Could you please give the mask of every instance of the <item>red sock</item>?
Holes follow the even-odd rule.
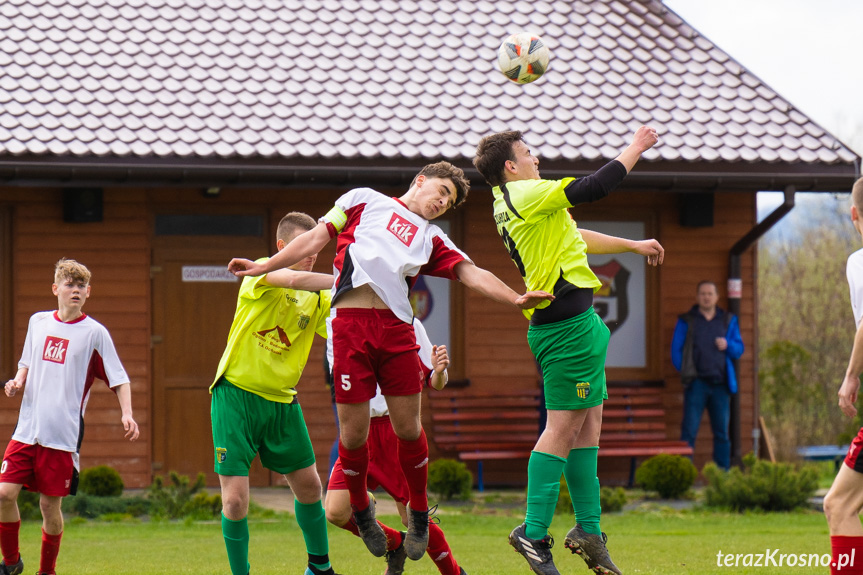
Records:
[[[378,522],[387,537],[387,550],[391,550],[395,549],[400,545],[402,540],[400,532],[385,525],[379,521]],[[345,525],[341,526],[341,528],[350,532],[357,536],[360,536],[356,525],[353,521],[349,520]]]
[[[47,575],[55,575],[56,562],[59,552],[62,533],[55,535],[48,534],[42,529],[42,541],[40,561],[40,572]]]
[[[832,555],[831,566],[830,575],[858,575],[863,574],[863,536],[831,536],[831,547]]]
[[[408,484],[410,499],[410,506],[412,510],[423,511],[428,510],[427,487],[428,457],[428,446],[425,432],[421,429],[421,434],[416,440],[410,441],[398,438],[398,455],[400,463]]]
[[[367,443],[356,449],[349,450],[339,441],[339,454],[344,474],[344,479],[350,495],[350,503],[356,510],[365,510],[369,504],[367,488],[367,476],[369,460],[369,455]]]
[[[9,566],[16,564],[20,559],[19,546],[19,540],[20,520],[15,522],[0,522],[0,550],[6,565]]]
[[[433,560],[441,575],[459,575],[460,571],[459,567],[454,558],[451,550],[446,540],[443,532],[437,524],[430,523],[429,528],[429,541],[427,551],[429,557]]]

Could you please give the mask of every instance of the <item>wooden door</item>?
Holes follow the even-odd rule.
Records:
[[[226,344],[235,309],[240,282],[219,275],[231,258],[240,255],[250,257],[266,253],[266,243],[262,238],[186,237],[159,237],[154,249],[152,278],[153,282],[153,467],[155,475],[166,475],[171,469],[194,479],[200,471],[206,473],[208,485],[218,485],[218,477],[213,471],[214,458],[210,420],[210,396],[208,392]],[[255,486],[269,485],[269,475],[256,459],[250,472],[250,483]]]

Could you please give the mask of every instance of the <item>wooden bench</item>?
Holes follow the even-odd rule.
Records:
[[[461,461],[477,461],[477,484],[479,491],[484,491],[483,460],[527,459],[539,435],[539,409],[541,397],[537,388],[493,392],[474,392],[464,389],[429,392],[432,426],[432,439],[439,449],[446,453],[455,453]],[[665,413],[662,402],[662,387],[650,386],[623,387],[609,384],[609,397],[603,408],[603,423],[599,453],[600,457],[630,457],[629,485],[633,485],[638,459],[664,453],[691,455],[693,450],[684,442],[668,439],[666,434]]]

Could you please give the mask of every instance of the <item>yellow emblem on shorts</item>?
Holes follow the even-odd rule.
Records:
[[[217,447],[216,449],[215,447],[216,462],[219,463],[224,463],[226,460],[226,454],[227,450],[225,448],[221,448]]]
[[[586,399],[590,392],[590,382],[579,382],[576,386],[577,396],[581,399]]]

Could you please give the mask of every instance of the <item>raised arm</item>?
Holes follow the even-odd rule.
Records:
[[[632,252],[647,257],[647,264],[655,266],[662,264],[664,257],[664,249],[655,239],[641,240],[631,240],[608,235],[585,229],[578,229],[587,245],[587,253],[594,254],[611,254]]]
[[[264,281],[272,286],[314,292],[331,288],[335,277],[331,274],[301,271],[284,268],[268,273]]]
[[[326,223],[319,223],[316,227],[298,236],[283,249],[264,262],[256,263],[248,259],[238,258],[232,259],[228,266],[228,270],[240,277],[247,276],[256,276],[265,274],[281,268],[287,268],[305,258],[318,253],[331,239]]]
[[[621,162],[629,173],[633,168],[644,152],[654,146],[658,141],[657,133],[655,129],[647,126],[641,126],[636,132],[631,143],[616,159]]]
[[[460,281],[472,289],[496,301],[513,305],[522,309],[533,309],[543,301],[554,301],[554,296],[543,291],[533,291],[520,295],[511,289],[492,273],[475,265],[466,259],[456,264],[454,269]]]

